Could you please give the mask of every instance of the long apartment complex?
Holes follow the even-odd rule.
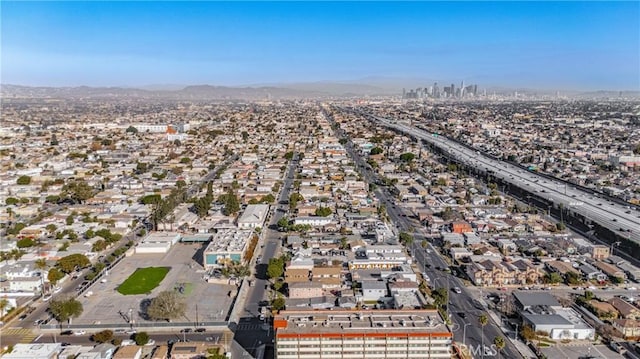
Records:
[[[285,310],[274,318],[274,327],[276,331],[275,351],[278,359],[332,358],[374,358],[378,359],[389,358],[451,358],[452,334],[435,310],[340,310],[324,311],[302,310]]]

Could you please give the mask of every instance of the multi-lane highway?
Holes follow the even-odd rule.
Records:
[[[525,170],[512,164],[492,158],[458,143],[443,136],[430,133],[408,125],[384,118],[372,116],[376,121],[385,126],[408,134],[439,148],[446,154],[469,167],[481,172],[488,173],[504,182],[512,184],[548,201],[555,208],[562,207],[569,212],[578,214],[597,224],[618,233],[623,237],[640,243],[640,208],[635,207],[608,200],[605,196],[585,191],[557,180],[542,176],[534,172]]]

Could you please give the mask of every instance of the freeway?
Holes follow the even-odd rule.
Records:
[[[586,218],[588,223],[594,222],[615,232],[621,236],[640,244],[640,208],[634,207],[609,200],[604,196],[596,193],[591,193],[557,180],[554,180],[503,161],[498,160],[464,146],[443,136],[430,134],[420,129],[387,119],[373,116],[379,123],[385,126],[408,134],[440,148],[444,153],[475,170],[486,173],[505,182],[526,190],[534,195],[548,200],[549,204],[555,208],[563,208],[573,213],[578,214]]]

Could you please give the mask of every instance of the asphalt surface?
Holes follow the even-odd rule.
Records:
[[[271,328],[270,319],[267,315],[264,320],[260,320],[260,306],[261,302],[268,300],[269,282],[266,275],[266,270],[269,259],[276,256],[282,243],[282,233],[277,231],[277,223],[287,212],[289,207],[288,200],[293,184],[295,173],[299,160],[296,153],[288,165],[284,181],[276,203],[272,206],[268,224],[263,230],[263,236],[262,249],[259,254],[260,259],[259,263],[256,257],[255,268],[254,285],[250,286],[244,303],[235,304],[243,306],[244,311],[235,331],[235,340],[248,352],[259,358],[261,352],[264,357],[273,357],[272,349],[264,347],[273,342],[274,334]]]

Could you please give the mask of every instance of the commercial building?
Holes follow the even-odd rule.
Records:
[[[177,243],[181,239],[181,235],[179,233],[171,232],[155,232],[151,233],[146,237],[135,248],[135,254],[144,254],[167,253],[173,245]]]
[[[244,255],[250,241],[253,230],[232,229],[220,229],[214,236],[203,253],[203,262],[205,269],[217,268],[221,267],[226,263],[230,261],[240,263],[243,261]]]
[[[242,229],[250,229],[259,227],[262,228],[269,210],[269,204],[256,204],[254,205],[248,205],[242,214],[237,221],[238,227]]]
[[[274,319],[274,327],[276,331],[275,351],[277,359],[370,358],[382,359],[387,358],[451,358],[452,334],[435,310],[387,310],[365,311],[341,310],[322,311],[306,310],[292,311],[281,311]]]

